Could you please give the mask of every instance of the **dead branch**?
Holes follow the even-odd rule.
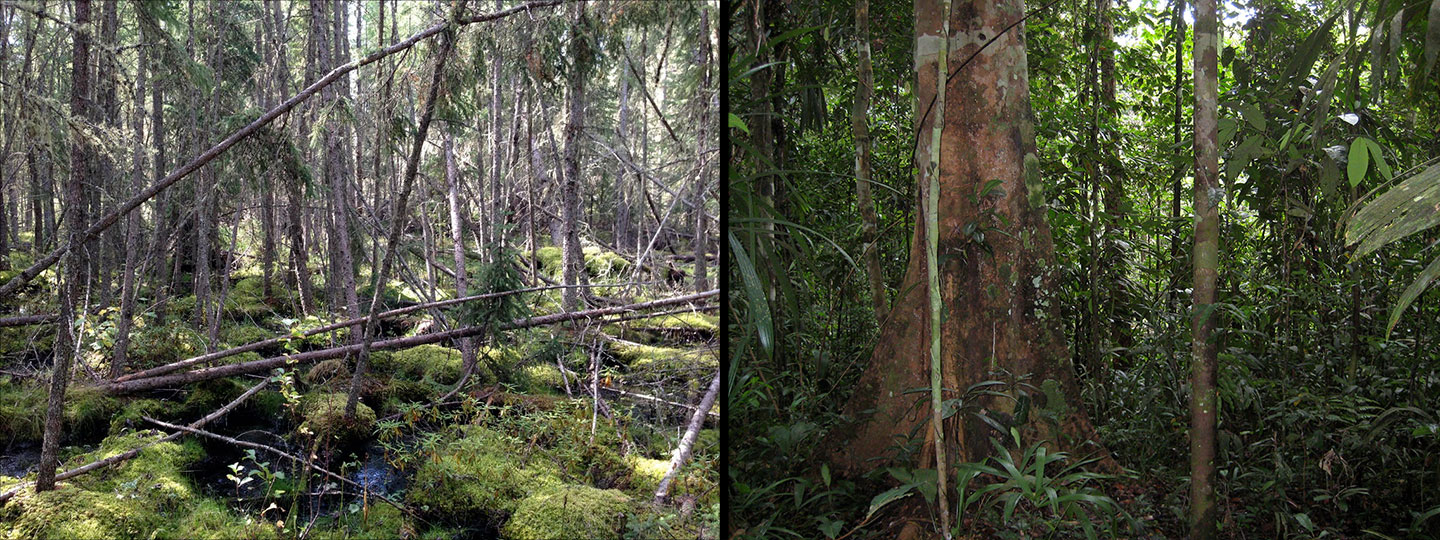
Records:
[[[292,364],[306,364],[359,352],[363,343],[343,346],[197,370],[183,373],[105,383],[101,386],[110,394],[122,394],[190,383],[236,375],[262,372]],[[498,326],[498,330],[508,330],[550,325],[575,320],[600,318],[607,315],[627,313],[655,308],[700,301],[719,294],[718,288],[706,292],[636,304],[527,318]],[[484,327],[467,327],[438,333],[373,342],[370,349],[383,349],[404,348],[485,334],[489,330]]]

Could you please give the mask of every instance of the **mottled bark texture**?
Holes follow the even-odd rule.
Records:
[[[877,321],[883,321],[888,309],[888,298],[885,291],[877,244],[878,218],[871,190],[872,151],[868,122],[874,88],[869,35],[869,0],[857,0],[855,5],[856,45],[859,66],[855,104],[852,113],[852,132],[855,143],[855,167],[857,204],[862,220],[863,259],[866,269],[873,311]]]
[[[1215,479],[1216,400],[1215,379],[1217,359],[1215,343],[1210,339],[1215,326],[1213,311],[1215,301],[1218,263],[1219,219],[1218,205],[1224,195],[1218,184],[1217,85],[1217,0],[1199,0],[1195,2],[1194,61],[1195,109],[1194,113],[1196,165],[1194,188],[1195,204],[1195,241],[1193,257],[1194,275],[1192,323],[1191,424],[1190,440],[1191,460],[1191,502],[1189,521],[1192,540],[1203,540],[1216,538]]]
[[[60,321],[54,342],[54,357],[36,486],[36,492],[53,490],[64,415],[64,399],[75,353],[74,321],[77,313],[77,300],[81,297],[87,264],[88,244],[83,242],[84,224],[88,222],[83,196],[83,185],[91,171],[93,151],[78,133],[71,136],[70,171],[65,182],[65,227],[69,244],[80,248],[70,250],[63,264],[64,281],[60,293]],[[77,0],[75,4],[74,35],[72,43],[72,80],[70,104],[72,114],[84,119],[95,120],[91,101],[87,98],[90,88],[89,62],[91,37],[89,28],[91,8],[90,0]]]
[[[941,332],[946,388],[957,389],[998,377],[991,370],[1004,369],[1050,392],[1033,391],[1033,412],[1020,428],[1028,442],[1048,440],[1050,449],[1100,455],[1099,469],[1119,469],[1098,442],[1087,416],[1082,412],[1072,365],[1053,305],[1053,251],[1033,133],[1023,28],[1017,26],[959,68],[982,44],[1025,14],[1021,0],[963,2],[952,9],[949,70],[961,69],[947,84],[939,178],[938,231],[940,285],[944,314]],[[871,458],[891,458],[896,437],[909,438],[928,422],[929,408],[915,406],[917,396],[903,394],[908,389],[928,386],[929,363],[924,347],[929,341],[923,225],[917,221],[908,268],[869,365],[845,411],[857,421],[832,433],[833,462],[844,472],[860,473],[884,464]],[[920,114],[927,116],[916,122],[917,133],[929,134],[934,118],[927,105],[936,94],[936,53],[939,49],[940,1],[916,0],[915,11],[917,40],[916,71]],[[946,420],[946,443],[958,461],[976,461],[991,452],[990,438],[1002,435],[968,413]],[[988,398],[984,403],[999,422],[1013,422],[1013,401]],[[989,180],[1000,180],[998,188],[976,201],[976,193]],[[982,240],[964,232],[969,224],[988,231]],[[917,164],[931,161],[924,144],[916,154]],[[914,465],[934,462],[927,450]]]

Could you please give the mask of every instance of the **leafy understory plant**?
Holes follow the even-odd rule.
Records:
[[[996,450],[995,455],[980,462],[961,463],[957,468],[957,515],[966,515],[972,506],[981,511],[993,511],[999,506],[1004,525],[1011,526],[1021,523],[1039,523],[1051,534],[1078,523],[1087,538],[1097,538],[1096,523],[1104,523],[1111,535],[1116,534],[1122,516],[1128,516],[1115,500],[1096,489],[1092,484],[1110,476],[1086,471],[1082,468],[1097,460],[1089,459],[1068,463],[1070,456],[1067,452],[1050,452],[1043,442],[1022,447],[1019,431],[1013,427],[1009,430],[1015,449],[1010,449],[996,439],[990,439]],[[973,490],[970,485],[983,474],[998,480]],[[955,531],[958,535],[961,524],[957,523]]]

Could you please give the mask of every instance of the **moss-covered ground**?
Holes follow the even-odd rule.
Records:
[[[0,538],[366,538],[713,538],[717,533],[718,441],[709,423],[672,492],[676,501],[697,500],[695,512],[681,516],[678,503],[654,508],[650,503],[689,411],[619,395],[609,387],[691,403],[719,362],[703,341],[712,340],[717,324],[711,314],[655,317],[602,328],[538,328],[477,337],[472,375],[454,394],[466,366],[458,342],[372,352],[354,417],[344,414],[356,364],[353,357],[290,365],[275,374],[270,386],[205,429],[236,440],[275,447],[308,460],[366,488],[339,482],[263,450],[191,435],[152,445],[165,434],[144,417],[185,425],[230,402],[260,380],[258,375],[229,377],[129,396],[108,396],[95,384],[106,376],[114,345],[109,335],[117,314],[106,310],[82,338],[85,353],[67,395],[61,470],[149,444],[136,458],[59,483],[59,490],[37,494],[28,488],[0,508]],[[195,296],[175,295],[135,315],[128,370],[136,371],[223,349],[289,335],[292,339],[219,361],[237,363],[349,343],[351,329],[298,338],[339,318],[299,313],[297,296],[276,281],[267,297],[258,270],[246,267],[232,281],[215,344],[192,322]],[[0,368],[17,375],[0,375],[0,445],[38,449],[47,395],[44,379],[55,334],[43,327],[0,328]],[[591,246],[585,248],[586,268],[593,283],[628,281],[632,263],[626,257]],[[396,281],[385,288],[382,304],[393,307],[454,295],[443,290],[430,294]],[[381,338],[424,333],[436,314],[421,312],[380,326]],[[558,312],[560,291],[525,294],[522,302],[531,313]],[[0,474],[0,491],[34,478],[33,463]],[[559,274],[559,249],[545,246],[539,255],[542,272]],[[593,361],[598,363],[603,414],[597,414],[589,377]],[[407,507],[404,513],[380,501],[381,494]],[[42,308],[47,299],[24,297]]]

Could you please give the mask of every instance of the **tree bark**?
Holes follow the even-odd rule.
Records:
[[[1194,42],[1195,109],[1194,113],[1196,165],[1194,188],[1195,216],[1194,274],[1192,324],[1190,470],[1191,475],[1189,525],[1193,540],[1212,540],[1217,534],[1215,488],[1215,469],[1217,405],[1215,383],[1217,351],[1211,336],[1215,327],[1214,308],[1218,270],[1219,216],[1218,206],[1224,194],[1218,184],[1218,140],[1217,5],[1216,0],[1196,0]]]
[[[706,147],[709,143],[709,128],[713,122],[708,119],[711,102],[710,90],[711,38],[708,20],[709,16],[708,7],[702,7],[700,19],[701,36],[699,53],[701,74],[699,89],[700,100],[700,112],[697,127],[696,150],[695,152],[698,170],[694,186],[694,227],[693,249],[696,259],[694,263],[694,291],[699,292],[709,288],[709,282],[705,254],[707,250],[709,221],[705,211],[705,203],[709,177],[707,173]]]
[[[878,246],[878,217],[872,196],[871,181],[871,139],[868,126],[868,121],[874,89],[869,30],[869,0],[857,0],[855,4],[855,16],[857,37],[856,47],[859,65],[858,69],[856,99],[852,116],[852,133],[855,140],[855,166],[857,203],[862,221],[863,258],[869,285],[872,307],[877,324],[883,320],[888,310],[888,298],[885,290]]]
[[[573,5],[574,14],[569,33],[570,49],[568,53],[572,60],[571,70],[568,75],[567,102],[567,124],[565,129],[564,174],[561,194],[562,206],[561,222],[563,243],[562,250],[562,283],[568,285],[586,283],[585,264],[579,236],[579,222],[582,218],[580,204],[580,136],[584,129],[585,85],[592,56],[587,38],[579,28],[585,24],[584,3],[577,3]],[[562,310],[573,311],[579,308],[581,296],[578,289],[566,289],[562,296]]]
[[[668,498],[671,484],[692,453],[694,443],[703,424],[707,413],[712,407],[718,395],[721,374],[717,371],[698,407],[696,407],[686,430],[674,451],[668,471],[659,484],[655,493],[653,502],[657,505],[663,504]]]
[[[139,263],[141,224],[139,213],[131,212],[126,218],[125,245],[125,266],[122,278],[120,310],[116,324],[116,335],[110,377],[116,377],[124,372],[127,362],[128,349],[135,304],[135,281]],[[145,83],[148,64],[147,52],[142,48],[139,53],[139,60],[137,64],[135,88],[135,104],[132,121],[135,140],[133,141],[131,190],[143,189],[144,177],[143,157],[144,137],[143,127],[144,113]]]
[[[975,54],[997,29],[1004,29],[1025,15],[1020,0],[1003,0],[995,3],[964,1],[951,10],[950,35],[942,38],[940,1],[919,0],[914,4],[917,40],[916,87],[921,113],[936,96],[938,50],[946,38],[966,45],[948,51],[951,77],[946,87],[938,169],[937,244],[946,259],[938,264],[941,303],[949,314],[939,326],[945,388],[960,389],[998,376],[987,374],[1002,369],[1044,390],[1029,395],[1034,413],[1019,418],[1013,401],[986,397],[980,400],[994,420],[1016,426],[1027,440],[1082,456],[1099,453],[1098,469],[1117,471],[1118,467],[1101,446],[1083,409],[1060,323],[1051,307],[1055,282],[1050,231],[1045,219],[1045,196],[1032,126],[1023,30],[1019,25],[999,37],[983,53]],[[930,411],[912,416],[914,399],[903,392],[909,388],[928,387],[929,363],[918,344],[930,344],[923,221],[917,220],[911,243],[910,261],[887,323],[883,325],[872,360],[844,411],[858,422],[834,431],[827,446],[838,449],[830,458],[843,471],[855,475],[876,467],[871,458],[887,458],[897,436],[907,438],[925,427]],[[990,438],[1003,436],[971,414],[956,414],[944,423],[948,453],[962,461],[977,461],[991,454]],[[917,120],[916,133],[929,133],[937,117],[928,113]],[[920,164],[930,163],[929,145],[921,145],[915,159]],[[991,180],[1000,180],[999,188],[977,197],[978,190]],[[916,464],[927,467],[936,457],[927,450]],[[967,224],[987,233],[982,238],[965,232]]]
[[[457,298],[468,296],[467,272],[463,239],[464,233],[459,196],[459,180],[454,157],[453,136],[447,128],[444,143],[445,172],[447,187],[447,200],[450,217],[451,238],[453,247],[454,268]],[[473,339],[465,338],[460,341],[463,371],[469,374],[473,369],[476,358]]]
[[[82,231],[87,221],[83,195],[83,184],[88,179],[92,162],[91,150],[79,133],[71,133],[70,166],[65,188],[65,225],[69,244],[81,247],[72,251],[63,266],[64,282],[59,296],[61,324],[57,330],[54,346],[54,361],[42,442],[41,459],[38,467],[36,492],[54,490],[64,411],[64,399],[76,350],[73,320],[77,319],[77,304],[84,285],[88,251]],[[90,90],[89,63],[91,38],[89,29],[91,0],[75,0],[75,30],[73,34],[70,107],[73,114],[81,118],[94,120],[91,104],[86,97]]]

